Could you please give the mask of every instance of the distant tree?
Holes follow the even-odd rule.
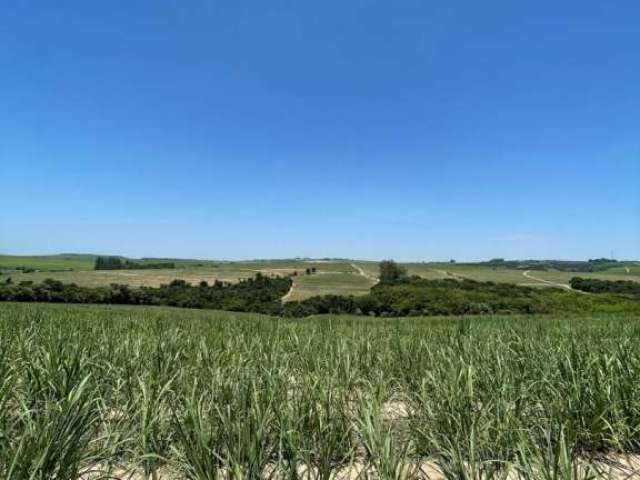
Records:
[[[311,274],[311,270],[310,268],[306,268],[305,273],[306,275],[310,275]]]
[[[96,258],[94,268],[96,270],[112,270],[125,268],[122,261],[119,257],[106,256],[106,257],[100,256]]]
[[[379,265],[379,277],[382,282],[388,282],[398,280],[406,275],[406,269],[398,265],[392,260],[383,260]]]
[[[95,258],[94,270],[108,270],[131,269],[171,269],[175,268],[175,263],[171,262],[151,262],[145,261],[141,263],[125,259],[124,262],[121,258],[112,256],[100,256]]]
[[[314,274],[316,273],[316,268],[315,266],[311,268],[311,273],[315,273]]]
[[[456,260],[454,259],[450,259],[449,263],[456,263]]]
[[[611,259],[606,258],[602,257],[603,258],[589,259],[588,262],[593,263],[609,263],[609,262],[613,263],[617,263],[617,260]]]

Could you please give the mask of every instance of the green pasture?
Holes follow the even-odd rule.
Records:
[[[319,295],[341,295],[345,296],[354,295],[366,295],[375,282],[363,276],[353,273],[317,273],[310,275],[299,275],[294,278],[293,290],[287,300],[300,300]]]

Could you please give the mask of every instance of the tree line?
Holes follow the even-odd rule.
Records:
[[[17,284],[6,282],[0,285],[0,301],[113,304],[148,305],[171,306],[187,308],[201,308],[260,313],[278,314],[281,304],[280,300],[291,287],[291,279],[287,277],[268,278],[258,273],[254,278],[247,279],[234,283],[216,281],[210,285],[204,281],[194,286],[182,280],[175,280],[159,287],[132,287],[115,283],[105,287],[84,287],[71,283],[67,284],[53,279],[47,279],[38,284],[28,281],[23,281]]]
[[[618,281],[604,280],[588,278],[575,277],[570,280],[571,287],[575,289],[591,293],[609,293],[633,295],[640,295],[640,283],[633,281]]]
[[[176,265],[172,262],[136,262],[118,257],[114,256],[99,256],[95,258],[94,270],[111,270],[134,269],[174,269]]]
[[[610,294],[588,296],[553,288],[534,288],[512,284],[451,279],[434,280],[406,276],[388,281],[382,281],[372,288],[369,294],[356,297],[329,295],[311,298],[296,302],[288,302],[283,305],[282,316],[301,317],[318,314],[350,314],[383,317],[433,316],[491,314],[533,314],[611,312],[631,312],[640,313],[640,298],[631,298]]]

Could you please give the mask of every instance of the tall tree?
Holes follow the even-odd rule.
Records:
[[[379,277],[382,282],[386,282],[395,281],[405,276],[406,276],[406,269],[398,265],[392,260],[383,260],[379,265]]]

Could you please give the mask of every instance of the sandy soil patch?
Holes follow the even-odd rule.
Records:
[[[595,478],[606,480],[625,480],[640,479],[640,455],[624,455],[620,454],[605,457],[594,462],[598,474]],[[97,466],[85,469],[78,480],[95,480],[107,478],[113,480],[148,480],[140,469],[123,466],[108,468],[102,464]],[[361,460],[357,460],[347,465],[335,469],[331,476],[331,480],[384,480],[376,471],[375,467]],[[406,479],[423,480],[444,480],[445,476],[436,462],[432,461],[417,462],[409,463],[402,467],[402,472],[406,474]],[[265,468],[262,478],[276,480],[285,480],[289,478],[282,465],[270,464]],[[318,467],[299,465],[296,469],[299,479],[314,480],[319,477]],[[163,467],[158,471],[157,480],[182,480],[186,478],[168,467]],[[496,479],[517,480],[521,478],[513,468],[506,476],[495,477]],[[229,479],[228,469],[221,469],[218,477],[224,480]]]
[[[413,411],[407,402],[397,399],[392,399],[385,402],[382,407],[382,414],[383,418],[387,421],[396,421],[405,420],[409,418],[413,413]]]

